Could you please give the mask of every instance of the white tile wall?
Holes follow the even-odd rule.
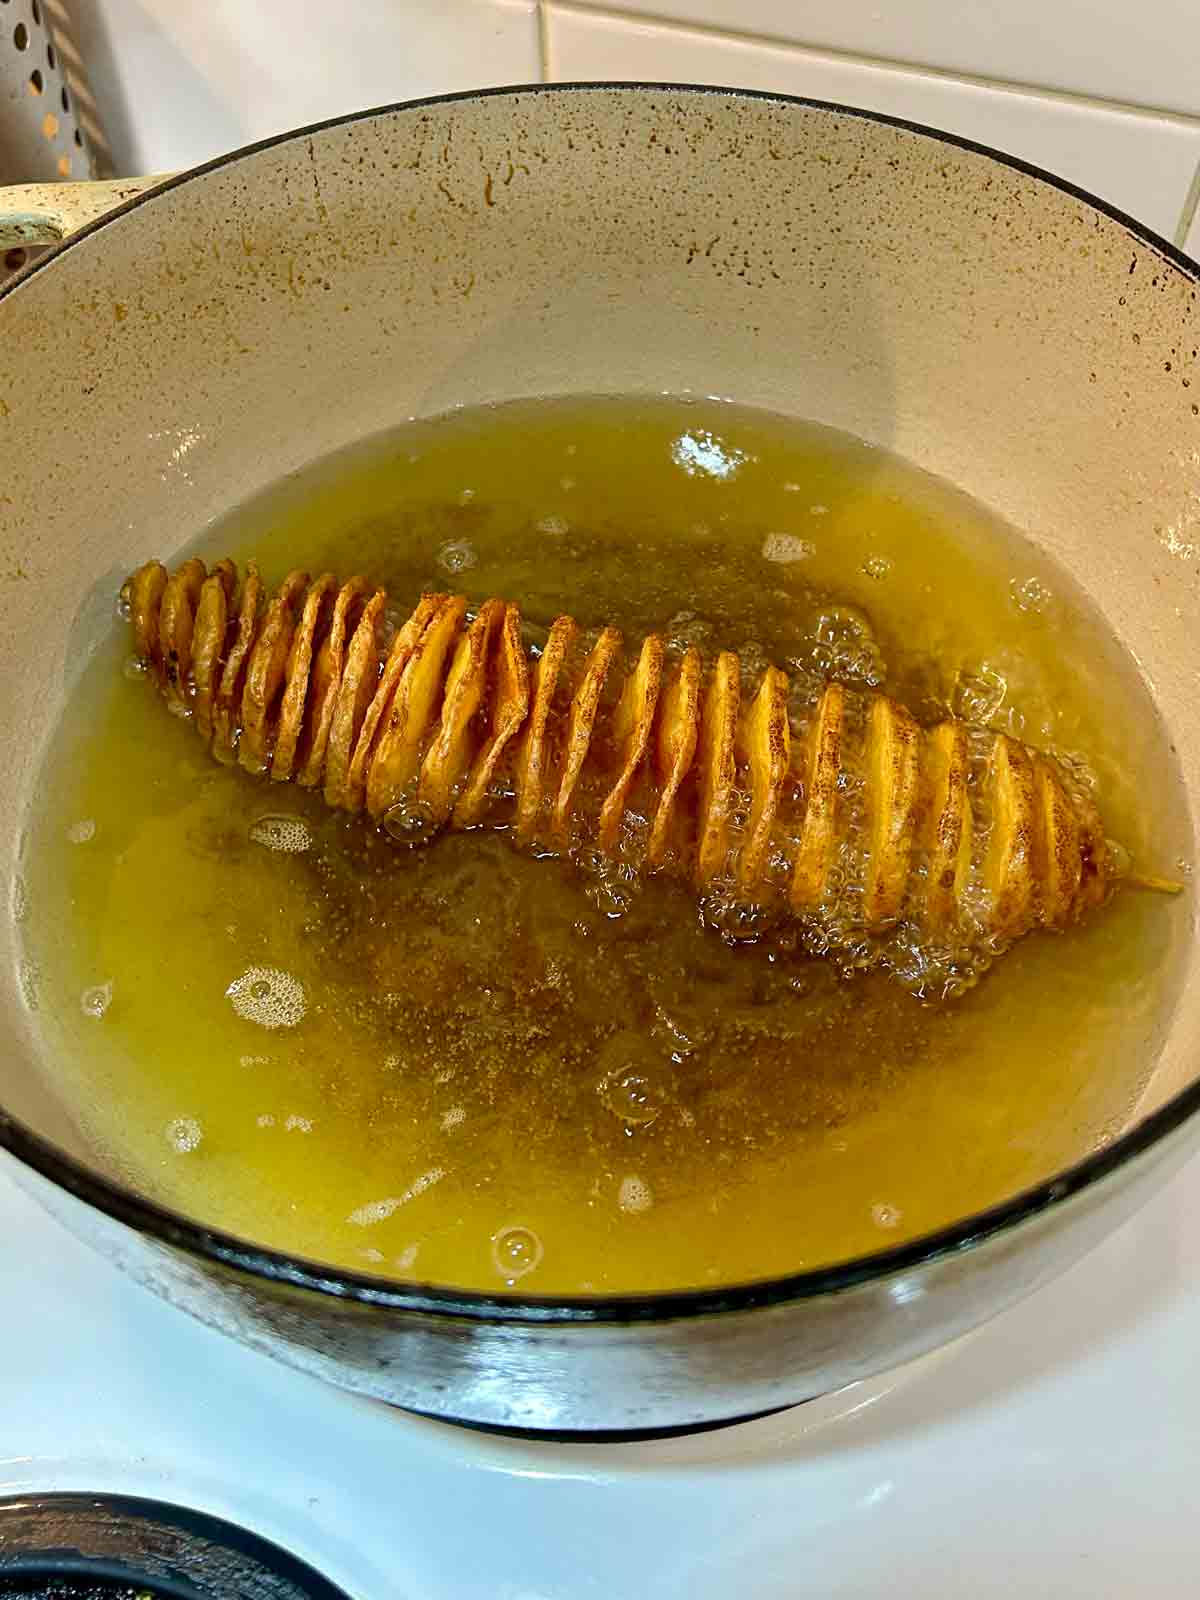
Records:
[[[1174,239],[1184,240],[1192,219],[1185,200],[1200,168],[1200,0],[983,0],[607,0],[607,9],[582,0],[225,0],[66,0],[121,172],[158,171],[184,166],[288,127],[407,97],[540,78],[652,78],[742,85],[840,100],[930,123],[1024,156],[1109,199]]]
[[[159,172],[194,165],[221,152],[293,127],[376,105],[447,91],[539,79],[537,0],[223,0],[70,0],[70,16],[119,172]]]
[[[640,79],[714,84],[772,90],[847,103],[915,120],[982,142],[1041,165],[1133,214],[1172,239],[1200,160],[1200,121],[1124,110],[1068,97],[989,86],[934,73],[884,66],[834,55],[559,4],[546,5],[550,71],[556,79]]]
[[[1191,227],[1183,245],[1184,250],[1196,260],[1200,262],[1200,213],[1193,217]]]
[[[962,0],[608,0],[614,9],[778,38],[792,43],[854,53],[859,56],[938,67],[978,76],[1072,91],[1105,99],[1200,114],[1200,7],[1195,0]]]

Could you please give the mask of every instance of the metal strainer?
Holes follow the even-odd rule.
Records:
[[[0,184],[94,178],[107,173],[107,149],[80,55],[73,42],[69,15],[64,0],[0,0]],[[0,279],[26,262],[33,250],[11,249],[0,257]]]

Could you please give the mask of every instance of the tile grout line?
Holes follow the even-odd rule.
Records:
[[[1200,129],[1200,114],[1195,116],[1157,106],[1100,97],[1016,80],[989,77],[924,63],[858,52],[673,17],[653,12],[632,12],[587,0],[552,0],[558,11],[598,17],[629,25],[643,24],[664,29],[694,33],[715,40],[772,48],[787,53],[816,56],[846,64],[872,67],[914,76],[923,76],[951,83],[1055,101],[1082,108],[1153,117],[1193,131]],[[544,14],[549,12],[551,0],[539,0]]]
[[[1200,209],[1200,160],[1198,160],[1181,212],[1173,242],[1178,248],[1186,250],[1190,231]]]
[[[550,21],[548,0],[537,0],[537,23],[539,74],[543,84],[553,82],[550,40]]]

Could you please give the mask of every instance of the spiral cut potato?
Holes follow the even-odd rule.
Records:
[[[548,854],[578,851],[648,871],[664,869],[689,878],[727,934],[757,927],[762,915],[798,924],[808,948],[841,956],[852,966],[890,965],[916,989],[927,985],[930,951],[940,952],[943,970],[970,971],[1034,928],[1063,929],[1105,899],[1118,873],[1091,798],[1057,762],[1011,738],[950,719],[925,730],[897,702],[832,682],[798,709],[785,674],[770,666],[747,694],[736,654],[671,656],[657,634],[628,654],[617,628],[586,637],[570,617],[557,618],[539,652],[525,648],[517,606],[490,598],[472,614],[462,596],[427,594],[399,628],[389,624],[385,594],[364,580],[293,572],[270,598],[252,564],[240,586],[234,563],[188,560],[171,575],[156,561],[141,567],[122,590],[138,651],[175,710],[189,716],[217,759],[322,792],[329,806],[365,814],[397,836],[425,840],[442,828],[506,827],[519,844]]]

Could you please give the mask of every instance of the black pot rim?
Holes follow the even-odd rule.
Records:
[[[1096,1185],[1180,1127],[1200,1109],[1200,1077],[1120,1137],[1052,1177],[999,1204],[900,1245],[805,1272],[713,1288],[592,1296],[538,1296],[479,1293],[376,1277],[260,1246],[200,1223],[91,1170],[0,1107],[0,1145],[25,1166],[103,1214],[180,1251],[248,1277],[361,1304],[454,1319],[537,1324],[624,1324],[668,1321],[763,1308],[823,1296],[914,1269],[942,1257],[970,1250]],[[170,190],[250,156],[330,129],[401,112],[515,96],[655,93],[773,103],[837,114],[922,135],[954,148],[980,154],[1075,198],[1124,227],[1134,239],[1200,285],[1200,266],[1174,245],[1116,207],[1040,167],[977,142],[901,118],[813,98],[717,86],[624,81],[518,85],[424,97],[324,120],[242,147],[178,175],[113,209],[46,253],[0,289],[1,302],[79,243]]]

